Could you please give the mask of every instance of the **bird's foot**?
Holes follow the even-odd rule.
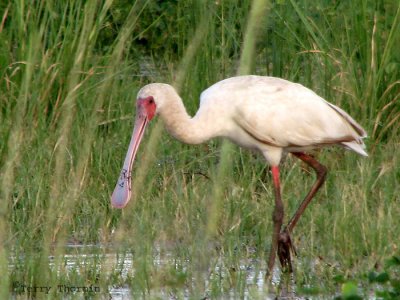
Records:
[[[277,253],[282,267],[283,271],[287,272],[292,273],[293,271],[291,259],[291,253],[293,253],[297,257],[297,253],[295,248],[291,240],[291,238],[288,230],[286,228],[281,232],[280,232],[278,240],[278,249]]]

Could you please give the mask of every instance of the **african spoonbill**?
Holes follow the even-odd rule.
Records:
[[[271,273],[277,253],[282,266],[292,270],[290,253],[295,250],[289,237],[298,220],[313,197],[325,180],[327,169],[314,158],[306,153],[310,149],[334,145],[339,145],[367,157],[362,139],[367,136],[365,130],[343,110],[325,100],[309,89],[299,84],[278,78],[259,76],[239,76],[222,80],[202,92],[200,99],[200,107],[194,117],[189,116],[180,97],[171,85],[159,83],[146,85],[138,92],[136,106],[136,117],[133,133],[120,176],[111,199],[112,207],[121,208],[126,206],[131,196],[131,175],[132,165],[147,124],[155,115],[159,115],[163,121],[168,132],[177,139],[187,144],[200,144],[214,137],[224,137],[241,146],[261,152],[271,167],[275,197],[275,206],[272,217],[274,226],[273,230],[271,248],[268,264],[268,272]],[[311,189],[287,225],[282,229],[284,209],[280,191],[279,164],[284,153],[291,153],[315,170],[317,177]]]

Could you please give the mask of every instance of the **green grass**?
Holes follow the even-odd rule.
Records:
[[[107,297],[109,287],[128,287],[133,297],[164,298],[170,294],[196,299],[209,295],[214,298],[235,294],[235,298],[263,298],[255,286],[246,281],[249,271],[242,267],[250,264],[252,270],[265,272],[265,259],[269,253],[272,225],[273,193],[270,175],[263,158],[216,139],[200,146],[184,145],[170,138],[159,123],[151,124],[139,153],[133,176],[134,194],[129,206],[123,211],[111,209],[110,200],[131,135],[135,96],[139,88],[149,82],[173,83],[180,92],[189,112],[195,114],[200,92],[216,81],[239,73],[277,76],[301,83],[348,111],[368,132],[368,159],[337,148],[318,151],[315,155],[329,170],[327,181],[296,227],[293,237],[299,253],[296,263],[297,290],[300,296],[311,294],[329,298],[338,294],[351,298],[352,281],[359,285],[364,296],[379,289],[388,291],[396,286],[368,279],[369,272],[388,273],[393,283],[399,280],[398,273],[386,270],[385,260],[399,254],[400,218],[400,104],[400,6],[396,0],[376,1],[271,1],[265,7],[255,1],[193,1],[163,1],[114,1],[11,1],[0,4],[0,240],[1,298],[8,299],[11,292],[22,300],[36,295],[16,290],[16,282],[31,286],[53,286],[51,298],[58,295],[55,286],[100,286],[101,292],[89,296]],[[282,164],[283,195],[287,217],[291,215],[315,178],[311,171],[289,156]],[[126,256],[133,262],[125,275],[122,260]],[[69,254],[81,262],[67,268]],[[265,293],[276,293],[276,288],[265,285]],[[87,245],[83,248],[65,247],[70,244]],[[38,292],[36,297],[45,298],[46,294]],[[259,9],[250,11],[253,4]]]

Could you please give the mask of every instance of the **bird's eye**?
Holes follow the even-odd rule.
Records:
[[[152,97],[150,97],[149,102],[151,104],[155,103],[154,102],[154,98]]]

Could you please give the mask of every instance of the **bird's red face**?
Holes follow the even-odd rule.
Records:
[[[131,176],[132,166],[141,140],[148,122],[155,116],[156,110],[156,104],[152,95],[145,98],[138,98],[136,105],[136,118],[132,136],[121,173],[111,198],[111,203],[114,208],[122,208],[126,206],[130,199],[131,195]]]
[[[137,116],[138,114],[139,113],[143,113],[147,118],[149,122],[154,116],[156,112],[156,105],[153,96],[149,96],[145,98],[138,98],[137,101],[136,105],[137,107]]]

